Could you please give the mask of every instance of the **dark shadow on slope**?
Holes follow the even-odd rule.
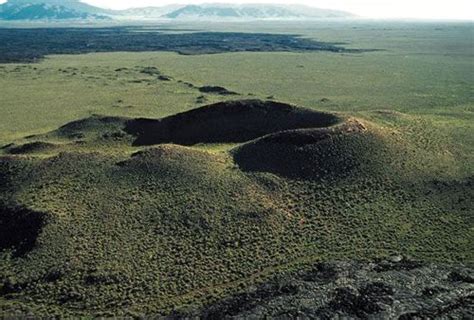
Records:
[[[0,250],[13,250],[13,257],[19,257],[23,256],[34,249],[38,237],[45,223],[46,214],[19,207],[0,206]]]
[[[235,143],[248,141],[275,132],[300,128],[316,128],[332,126],[342,120],[332,114],[316,112],[308,109],[294,107],[290,105],[271,101],[244,100],[242,101],[233,101],[214,104],[158,120],[146,119],[136,119],[128,122],[125,131],[137,137],[133,145],[139,146],[166,143],[172,143],[184,145],[193,145],[199,143]]]
[[[181,311],[175,311],[165,319],[189,319],[193,318],[198,319],[229,319],[242,313],[251,311],[261,305],[263,305],[275,299],[295,296],[299,290],[298,286],[280,279],[279,281],[266,283],[260,286],[253,291],[241,293],[222,300],[217,303],[208,306],[202,310],[202,314],[197,317],[197,313],[191,314],[187,314]]]

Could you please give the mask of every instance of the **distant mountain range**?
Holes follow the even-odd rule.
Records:
[[[79,20],[112,19],[140,20],[144,19],[193,20],[227,20],[232,19],[236,20],[251,19],[310,19],[343,18],[353,17],[353,15],[346,12],[293,5],[259,4],[238,5],[226,4],[180,5],[173,5],[158,7],[135,8],[124,10],[109,10],[89,5],[78,0],[10,0],[4,4],[0,5],[0,19],[7,20],[54,20],[75,19]]]
[[[7,20],[53,20],[76,19],[111,19],[108,15],[112,12],[89,5],[76,0],[10,0],[0,6],[0,19]]]
[[[207,4],[209,5],[188,5],[178,9],[163,16],[172,19],[200,19],[204,18],[247,19],[277,19],[312,18],[344,18],[352,15],[345,12],[330,10],[319,9],[301,6],[279,5],[266,5],[262,4],[248,5]]]
[[[133,8],[119,11],[115,11],[115,17],[119,17],[127,19],[161,19],[168,14],[184,7],[183,5],[166,5],[168,6],[152,7]]]

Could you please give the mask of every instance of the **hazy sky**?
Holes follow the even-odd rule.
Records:
[[[275,0],[244,0],[232,1],[228,0],[218,1],[209,0],[207,1],[185,0],[81,0],[84,2],[103,7],[117,9],[122,9],[131,7],[154,6],[160,6],[168,4],[181,3],[181,4],[218,2],[239,3],[294,3],[309,5],[316,7],[345,10],[365,17],[378,18],[411,18],[434,19],[463,19],[474,20],[474,0],[311,0],[287,1]],[[5,2],[5,0],[0,0],[0,3]]]

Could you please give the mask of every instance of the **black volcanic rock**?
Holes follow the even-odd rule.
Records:
[[[208,305],[201,309],[191,310],[176,310],[167,319],[343,319],[431,319],[435,318],[460,319],[472,319],[474,315],[474,295],[470,281],[463,277],[452,281],[450,274],[461,271],[465,274],[473,274],[474,270],[469,267],[444,264],[431,264],[412,261],[410,265],[417,267],[407,269],[404,267],[410,259],[404,258],[400,263],[391,261],[360,262],[348,261],[317,263],[308,269],[280,275],[262,284],[228,298]],[[392,264],[393,269],[386,269],[386,264]]]

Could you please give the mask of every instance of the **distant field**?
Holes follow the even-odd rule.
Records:
[[[0,124],[0,143],[8,143],[11,139],[52,129],[69,121],[92,114],[159,117],[190,109],[209,102],[229,99],[229,97],[212,94],[203,94],[191,86],[219,85],[247,97],[270,98],[318,109],[362,114],[370,118],[381,117],[373,110],[393,110],[412,115],[421,115],[431,129],[451,135],[455,144],[462,144],[465,149],[473,151],[468,138],[473,122],[473,93],[474,74],[472,64],[472,50],[469,34],[472,30],[470,24],[430,24],[364,23],[360,22],[353,25],[304,25],[292,24],[278,27],[264,24],[245,30],[245,25],[237,25],[245,31],[302,33],[305,36],[332,42],[348,42],[352,47],[381,49],[385,51],[355,54],[325,53],[234,53],[188,56],[171,53],[107,53],[79,55],[52,56],[39,63],[22,65],[9,64],[0,66],[1,107],[4,111]],[[170,82],[159,80],[156,75],[143,73],[143,68],[154,66],[164,75],[172,78]],[[225,24],[213,27],[229,30],[237,26]],[[198,30],[205,26],[195,25]],[[185,29],[192,26],[178,26]]]

